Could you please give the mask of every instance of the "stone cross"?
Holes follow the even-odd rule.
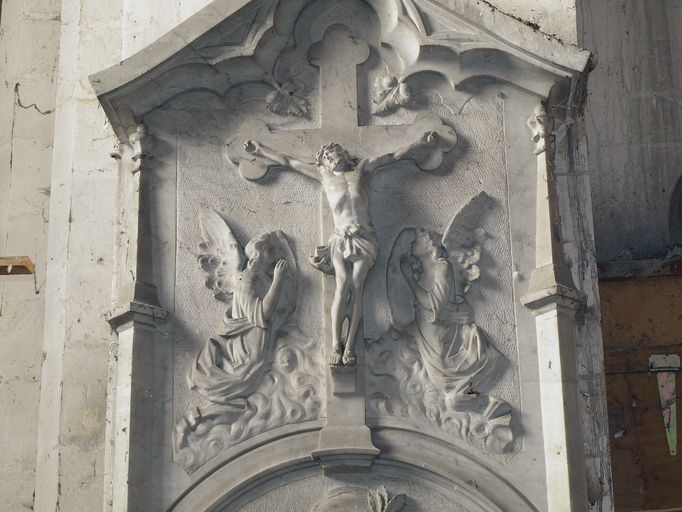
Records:
[[[425,132],[436,132],[438,136],[434,145],[409,157],[423,170],[433,170],[441,164],[443,154],[453,148],[457,139],[453,130],[443,124],[440,118],[434,114],[422,116],[410,125],[391,125],[359,126],[357,115],[357,66],[365,62],[371,53],[367,43],[354,37],[347,27],[337,24],[328,28],[322,40],[311,46],[308,55],[310,62],[319,68],[320,112],[320,128],[272,131],[263,123],[255,120],[246,123],[239,128],[239,139],[228,145],[228,155],[239,164],[241,175],[250,180],[257,180],[265,176],[269,167],[276,165],[246,152],[242,145],[245,140],[257,140],[275,152],[292,155],[304,155],[301,161],[313,162],[317,152],[322,145],[332,142],[338,143],[353,156],[365,158],[392,153],[404,147],[406,140],[418,140]],[[327,370],[327,425],[321,432],[319,446],[312,454],[327,473],[368,469],[380,451],[372,444],[370,432],[365,421],[364,375],[353,367],[333,367]],[[325,312],[329,310],[334,288],[332,278],[324,278]],[[323,240],[326,241],[333,228],[328,214],[323,223]],[[325,315],[325,347],[329,350],[330,327],[328,315]],[[359,329],[358,355],[362,364],[362,327]]]
[[[258,140],[276,151],[297,155],[306,155],[311,162],[322,145],[331,142],[337,142],[352,155],[362,157],[388,153],[401,147],[405,140],[417,139],[426,131],[436,131],[439,136],[438,145],[431,151],[420,155],[416,163],[421,170],[431,170],[437,168],[442,160],[442,154],[452,149],[456,143],[457,137],[452,129],[444,125],[436,114],[423,115],[410,125],[381,125],[359,126],[357,118],[357,67],[369,57],[370,51],[367,43],[354,37],[347,27],[337,24],[328,29],[322,41],[310,46],[309,61],[320,69],[320,128],[272,131],[261,120],[246,121],[239,129],[240,136],[227,146],[229,157],[238,164],[243,177],[250,180],[257,180],[264,177],[269,167],[275,165],[254,157],[243,149],[243,141],[250,139]]]

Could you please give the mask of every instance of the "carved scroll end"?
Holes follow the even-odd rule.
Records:
[[[134,164],[132,171],[134,173],[143,170],[148,170],[152,169],[153,151],[155,144],[155,139],[149,132],[147,127],[142,122],[136,126],[136,131],[130,136],[129,141],[133,150],[132,160]]]
[[[527,125],[531,132],[532,136],[531,140],[536,144],[532,154],[538,156],[545,152],[555,140],[554,132],[555,120],[553,116],[547,112],[546,108],[542,105],[538,105],[535,109],[534,113],[528,118]]]

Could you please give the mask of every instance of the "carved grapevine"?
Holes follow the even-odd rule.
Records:
[[[373,103],[373,114],[378,115],[390,113],[400,106],[409,106],[413,100],[413,94],[409,85],[393,76],[386,76],[377,79],[375,83]]]
[[[308,113],[308,108],[307,101],[303,96],[304,86],[293,80],[289,80],[280,86],[273,83],[274,90],[269,93],[266,97],[266,108],[273,113],[281,115],[292,115],[298,117],[307,117]]]

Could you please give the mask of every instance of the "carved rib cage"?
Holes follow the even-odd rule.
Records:
[[[120,344],[130,343],[131,371],[115,370],[132,390],[130,400],[115,399],[114,415],[138,426],[112,440],[112,477],[137,483],[117,499],[144,510],[334,510],[334,506],[365,506],[372,512],[406,511],[418,501],[423,510],[542,510],[553,481],[579,470],[572,460],[565,474],[546,473],[544,464],[527,465],[530,460],[550,462],[544,426],[549,405],[574,391],[539,385],[536,348],[542,336],[564,340],[573,326],[537,327],[558,298],[580,300],[567,276],[555,234],[557,193],[550,176],[555,162],[553,125],[572,115],[577,79],[586,65],[587,53],[544,39],[511,19],[471,21],[432,0],[216,0],[172,32],[116,67],[90,77],[118,138],[141,147],[139,132],[155,139],[148,152],[133,151],[121,188],[137,195],[137,206],[121,217],[120,237],[132,242],[118,258],[117,302],[132,304],[130,330],[119,330]],[[135,349],[147,346],[144,361]],[[509,43],[499,33],[520,37]],[[149,448],[136,453],[133,443]]]

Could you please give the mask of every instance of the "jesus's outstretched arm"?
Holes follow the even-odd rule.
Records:
[[[374,158],[368,159],[364,169],[372,173],[381,168],[406,159],[410,159],[413,153],[418,150],[427,147],[434,146],[437,144],[439,137],[438,133],[434,131],[428,131],[423,134],[421,138],[417,141],[407,145],[393,152]]]
[[[291,169],[319,182],[320,178],[319,170],[315,165],[303,162],[289,155],[278,153],[254,140],[249,140],[243,145],[246,152],[255,156],[264,158],[274,163]]]

